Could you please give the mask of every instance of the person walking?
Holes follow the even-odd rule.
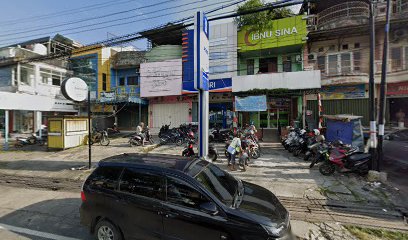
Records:
[[[228,164],[229,168],[231,171],[235,171],[236,169],[236,157],[241,151],[242,153],[241,143],[241,139],[239,134],[234,134],[234,137],[229,146],[227,150],[229,154]]]

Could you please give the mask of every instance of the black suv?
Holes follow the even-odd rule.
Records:
[[[209,162],[200,160],[190,160],[182,157],[163,155],[152,155],[124,154],[102,160],[97,167],[84,183],[81,194],[82,202],[80,212],[82,224],[87,226],[97,239],[102,240],[141,239],[145,240],[154,239],[192,239],[197,240],[226,239],[264,240],[277,239],[291,239],[291,232],[288,212],[275,196],[265,188],[237,179]]]

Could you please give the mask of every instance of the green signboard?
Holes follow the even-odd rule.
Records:
[[[238,48],[240,52],[281,47],[302,44],[306,42],[307,31],[306,24],[306,20],[301,18],[305,16],[295,16],[293,17],[286,18],[275,20],[273,20],[270,28],[260,31],[253,30],[250,26],[246,26],[241,29],[238,33]]]

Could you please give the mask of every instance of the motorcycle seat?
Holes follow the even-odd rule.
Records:
[[[350,158],[347,158],[351,161],[359,161],[364,160],[371,157],[371,155],[367,153],[356,153],[358,154],[354,154],[348,157]]]

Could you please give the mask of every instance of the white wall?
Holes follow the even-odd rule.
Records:
[[[220,67],[227,66],[227,72],[218,74],[216,73],[210,73],[210,79],[231,78],[234,76],[237,76],[237,25],[233,22],[226,23],[210,25],[210,68],[215,67]],[[211,59],[215,52],[222,56],[222,59]],[[226,56],[223,55],[226,54]]]

